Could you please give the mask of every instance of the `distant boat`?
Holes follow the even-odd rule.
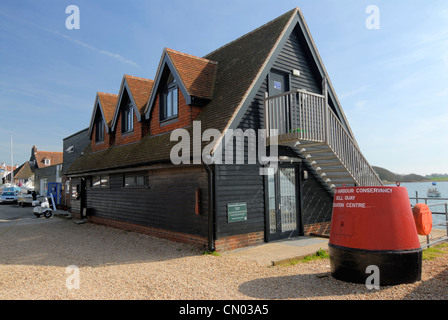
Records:
[[[427,192],[427,197],[440,197],[441,195],[440,191],[434,186],[436,186],[436,182],[433,182],[432,184],[434,187],[429,188]]]

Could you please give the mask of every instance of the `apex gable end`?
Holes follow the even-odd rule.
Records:
[[[146,119],[150,119],[158,91],[161,84],[162,78],[166,72],[170,72],[179,86],[181,93],[184,98],[187,105],[197,105],[199,106],[207,104],[213,96],[214,83],[216,74],[217,66],[217,62],[176,51],[165,47],[160,61],[156,75],[152,92],[145,109],[145,115]]]

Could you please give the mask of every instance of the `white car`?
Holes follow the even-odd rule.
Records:
[[[1,194],[0,199],[2,203],[13,203],[17,202],[17,192],[13,191],[3,191]]]

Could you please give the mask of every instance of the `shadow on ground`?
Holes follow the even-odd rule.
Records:
[[[256,279],[251,281],[246,282],[240,285],[239,291],[247,296],[258,299],[304,299],[331,296],[342,296],[350,294],[364,294],[369,293],[365,285],[342,282],[333,278],[329,272],[324,274],[300,274],[296,275]]]
[[[426,281],[421,281],[411,284],[403,284],[403,286],[415,286],[415,288],[411,288],[409,294],[402,295],[388,294],[388,291],[395,291],[396,286],[383,286],[378,290],[373,289],[369,290],[364,284],[358,284],[341,281],[336,279],[331,276],[330,272],[323,274],[300,274],[296,275],[256,279],[244,283],[239,286],[239,292],[249,297],[259,299],[278,299],[282,300],[289,299],[344,299],[355,300],[359,299],[378,300],[390,299],[411,300],[448,300],[448,268]]]

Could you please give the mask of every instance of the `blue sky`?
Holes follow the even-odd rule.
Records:
[[[32,145],[44,151],[62,151],[62,139],[89,126],[96,91],[117,93],[124,73],[153,80],[164,46],[201,57],[297,6],[301,8],[322,59],[357,140],[367,160],[373,165],[384,167],[394,172],[426,174],[448,172],[448,1],[398,0],[393,1],[335,0],[272,1],[262,0],[133,0],[129,1],[101,0],[39,0],[2,0],[0,5],[0,162],[10,163],[10,140],[13,135],[14,163],[21,164],[29,159]],[[65,22],[68,16],[65,12],[68,5],[77,5],[80,10],[80,29],[67,30]],[[379,10],[380,29],[368,29],[365,23],[370,14],[365,12],[368,5],[376,5]]]

